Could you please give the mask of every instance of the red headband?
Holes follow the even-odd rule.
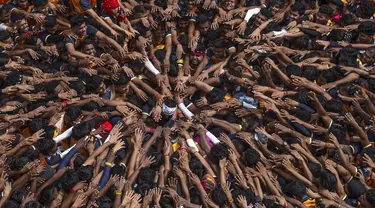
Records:
[[[201,56],[205,54],[205,51],[203,50],[196,50],[195,49],[194,54]]]

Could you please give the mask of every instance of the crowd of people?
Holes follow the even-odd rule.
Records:
[[[375,207],[375,75],[375,3],[366,0],[102,0],[1,0],[0,13],[0,208],[80,208],[134,208],[138,207],[175,208],[221,207],[242,208],[330,208]]]

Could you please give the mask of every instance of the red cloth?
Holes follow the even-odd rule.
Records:
[[[106,121],[101,124],[102,125],[97,126],[97,130],[100,126],[104,126],[104,131],[107,132],[112,131],[110,130],[114,127],[113,126],[110,122]],[[106,134],[102,133],[104,134],[100,134],[100,136],[104,136]]]
[[[118,0],[103,0],[102,7],[104,11],[108,14],[112,14],[112,11],[111,10],[115,8],[119,7],[119,5]]]

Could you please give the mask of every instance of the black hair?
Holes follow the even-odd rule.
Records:
[[[71,28],[75,27],[80,26],[86,22],[85,17],[84,15],[80,14],[76,14],[72,15],[69,21],[69,22],[71,26]]]
[[[224,158],[227,158],[229,154],[228,146],[227,145],[222,143],[219,143],[215,145],[211,148],[210,153],[213,158],[218,161]]]
[[[343,111],[343,104],[340,100],[336,99],[332,99],[328,101],[327,101],[325,105],[325,109],[329,112],[340,113]]]
[[[96,200],[96,204],[101,208],[111,208],[112,206],[112,201],[108,196],[104,196],[102,197],[101,197]]]
[[[11,164],[11,169],[16,170],[21,170],[29,161],[30,160],[26,157],[18,157],[20,158],[15,158]]]
[[[82,166],[77,170],[78,176],[79,174],[80,181],[90,181],[93,175],[93,167],[92,165],[88,165],[86,166]]]
[[[328,5],[322,5],[321,7],[320,5],[319,12],[320,13],[321,13],[326,15],[330,17],[333,15],[334,10]]]
[[[355,24],[356,21],[355,20],[352,14],[344,14],[340,20],[340,24],[341,26],[345,26]]]
[[[82,105],[82,110],[87,111],[94,111],[100,108],[100,105],[97,103],[93,101],[91,101],[87,103],[83,106]]]
[[[283,208],[284,206],[277,203],[273,200],[268,198],[264,197],[262,203],[263,203],[265,207],[270,208]]]
[[[9,4],[3,4],[3,5],[0,9],[0,14],[6,12],[10,12],[11,11],[13,7]]]
[[[6,54],[4,53],[0,53],[0,67],[2,67],[9,63],[10,57]],[[5,84],[7,82],[6,80]]]
[[[24,207],[25,208],[44,208],[44,207],[40,202],[33,200],[28,202],[27,202]]]
[[[233,198],[236,198],[240,196],[241,195],[245,197],[246,199],[247,205],[256,203],[256,197],[255,195],[249,188],[245,190],[235,184],[232,185],[233,189],[232,194]]]
[[[369,203],[373,208],[375,205],[375,189],[371,189],[367,191],[365,195],[366,197],[367,202],[369,202]]]
[[[7,86],[15,85],[20,83],[22,80],[22,78],[20,72],[16,71],[12,71],[10,72],[9,72],[5,79],[5,82]]]
[[[222,206],[227,202],[227,198],[224,192],[221,187],[217,187],[211,191],[211,197],[214,203],[220,206]]]
[[[239,139],[233,139],[232,142],[236,149],[239,154],[240,152],[240,154],[244,152],[248,146],[246,143]]]
[[[111,170],[111,175],[123,175],[125,171],[125,167],[122,165],[116,165],[112,167]]]
[[[370,2],[366,0],[362,0],[364,1],[360,1],[360,4],[358,8],[357,9],[360,13],[362,18],[368,18],[372,17],[375,12],[374,5]]]
[[[276,5],[281,7],[282,9],[284,7],[284,3],[286,3],[282,0],[271,0],[269,3],[269,7],[271,7],[276,6]]]
[[[141,182],[143,183],[138,183],[138,185],[135,189],[135,192],[141,195],[141,196],[145,196],[146,191],[151,189],[155,187],[155,183],[153,182]]]
[[[12,200],[9,200],[5,201],[5,202],[3,206],[3,207],[10,208],[17,208],[21,205],[20,204]]]
[[[294,11],[298,12],[299,15],[303,15],[305,12],[305,7],[302,3],[298,2],[295,2],[295,3],[291,5],[291,10]]]
[[[280,31],[282,29],[280,25],[280,24],[274,22],[270,22],[264,30],[264,33],[267,33],[275,31]]]
[[[345,127],[344,127],[341,125],[336,123],[332,125],[330,129],[330,132],[335,135],[335,136],[338,140],[340,144],[347,144],[346,139],[346,131]]]
[[[250,167],[254,167],[260,160],[260,154],[254,149],[250,147],[251,148],[249,148],[243,152],[243,161],[244,161],[246,166]]]
[[[344,3],[340,0],[330,0],[330,4],[331,3],[336,6],[340,7],[340,8],[344,6]]]
[[[207,22],[210,23],[210,19],[208,15],[204,14],[200,14],[197,18],[197,25],[199,25]]]
[[[148,11],[145,9],[146,8],[141,5],[138,5],[134,7],[133,10],[134,13],[144,13]]]
[[[73,121],[77,119],[78,117],[82,115],[82,111],[79,107],[73,106],[72,106],[68,108],[65,114],[65,116],[69,117],[70,120]]]
[[[17,21],[25,19],[25,15],[21,13],[17,13],[13,12],[11,14],[11,21],[12,23],[16,23]]]
[[[50,28],[54,27],[57,23],[57,19],[55,15],[47,15],[45,19],[44,20],[44,27],[49,28]]]
[[[85,84],[80,80],[76,81],[73,81],[69,82],[69,86],[70,88],[75,90],[77,92],[78,96],[83,95],[85,92]]]
[[[365,22],[361,22],[358,27],[358,31],[361,33],[364,33],[369,36],[374,36],[375,32],[375,27],[373,22],[367,21]]]
[[[87,159],[87,157],[83,155],[79,154],[78,154],[74,160],[73,162],[74,166],[74,169],[77,170],[81,167],[82,167],[82,166]]]
[[[17,202],[19,204],[21,204],[24,199],[27,195],[28,193],[25,189],[21,188],[15,188],[12,192],[10,198],[10,200]]]
[[[168,99],[164,101],[164,104],[169,107],[172,108],[176,107],[177,105],[177,103],[172,99]]]
[[[299,180],[294,180],[286,184],[282,187],[282,190],[287,196],[292,197],[296,197],[300,199],[302,199],[306,194],[306,187],[304,183]]]
[[[75,171],[69,171],[71,172],[67,172],[60,178],[61,188],[66,192],[67,192],[75,186],[79,181],[79,176],[77,172]]]
[[[320,174],[321,170],[321,165],[317,163],[314,163],[311,162],[307,163],[307,166],[312,174],[318,176]]]
[[[50,185],[46,187],[41,191],[39,200],[41,200],[39,201],[45,205],[47,205],[47,203],[49,203],[54,200],[53,191],[55,188],[54,186]]]
[[[53,154],[55,152],[52,152],[52,151],[56,145],[56,142],[54,140],[45,138],[43,138],[38,140],[37,141],[35,146],[39,151],[39,152],[45,156],[48,156]]]
[[[333,82],[337,80],[338,80],[338,79],[340,75],[334,68],[332,68],[322,71],[321,76],[325,78],[326,79],[328,83]]]
[[[138,184],[145,183],[153,183],[154,179],[156,175],[156,171],[150,168],[141,168],[141,170],[139,172],[137,179]]]
[[[117,80],[113,80],[113,83],[116,85],[125,85],[129,83],[130,81],[129,77],[123,72],[121,72],[121,74],[120,72]]]
[[[302,73],[303,77],[304,77],[309,80],[312,81],[317,80],[319,76],[319,72],[317,68],[314,66],[303,66],[302,69]]]
[[[244,120],[242,127],[243,126],[245,127],[243,131],[247,132],[252,133],[254,132],[256,127],[259,127],[260,123],[259,124],[259,119],[257,117],[253,116],[249,117]]]
[[[192,172],[196,174],[199,178],[202,178],[203,177],[203,173],[204,171],[202,163],[195,157],[192,157],[190,161],[189,162],[189,166]]]
[[[9,39],[11,37],[9,32],[5,30],[1,31],[0,32],[0,41],[3,41]]]
[[[155,162],[150,165],[150,168],[158,169],[163,163],[164,165],[164,159],[163,155],[159,152],[153,152],[149,154],[149,156],[153,156],[155,161]]]
[[[100,85],[103,81],[102,77],[101,77],[97,75],[92,75],[94,76],[84,76],[83,78],[86,84],[87,90],[93,91],[95,92],[100,86]]]
[[[160,200],[160,206],[164,208],[174,208],[174,205],[172,199],[169,198],[164,195],[163,194]]]
[[[329,172],[321,172],[320,177],[320,185],[326,189],[327,189],[331,192],[333,192],[336,188],[337,179],[336,179],[335,175]]]
[[[348,197],[352,198],[353,199],[357,199],[361,196],[366,192],[366,188],[365,187],[359,179],[355,177],[353,177],[351,181],[347,183],[347,191]]]
[[[301,66],[300,68],[298,65],[290,64],[292,65],[287,65],[286,68],[286,72],[288,76],[294,75],[297,76],[301,76],[302,74]]]
[[[39,7],[46,6],[48,4],[48,0],[34,0],[34,7]]]
[[[90,124],[86,122],[82,122],[74,126],[72,130],[72,137],[78,140],[83,138],[88,135],[91,131],[92,130]]]
[[[266,17],[267,18],[272,18],[273,14],[272,16],[272,11],[269,9],[264,8],[260,10],[260,14]]]

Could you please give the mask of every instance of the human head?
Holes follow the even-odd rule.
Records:
[[[213,158],[217,161],[219,161],[223,159],[228,157],[229,153],[227,145],[226,145],[222,143],[219,143],[215,145],[211,148],[210,153]]]
[[[36,147],[39,151],[39,152],[45,156],[50,156],[56,153],[57,149],[57,147],[56,143],[53,139],[49,139],[41,138],[43,139],[39,139],[36,143]]]
[[[40,202],[46,205],[53,201],[58,195],[58,193],[57,188],[51,185],[49,185],[42,190],[40,194]]]
[[[77,140],[83,139],[86,136],[91,132],[91,128],[90,124],[86,122],[82,122],[82,123],[77,124],[73,127],[72,132],[72,138],[73,138]]]
[[[44,26],[49,34],[54,34],[57,30],[58,28],[57,19],[55,15],[47,15],[45,19],[44,18],[45,23],[44,21]]]
[[[69,21],[69,22],[71,26],[73,34],[74,32],[77,36],[81,37],[84,37],[86,34],[86,21],[84,15],[79,14],[76,14],[72,15]]]
[[[226,11],[230,11],[235,9],[237,5],[237,0],[226,0],[225,3],[224,8]]]
[[[356,10],[355,15],[360,18],[363,18],[368,19],[372,17],[375,12],[374,5],[370,2],[366,0],[361,0],[359,6]]]
[[[34,0],[34,5],[35,11],[44,15],[47,15],[48,13],[48,9],[47,4],[48,6],[48,0]]]
[[[80,181],[85,181],[89,182],[91,179],[93,175],[93,166],[89,165],[85,165],[87,166],[82,166],[79,168],[78,168],[77,172],[80,179]]]
[[[218,206],[222,206],[227,203],[227,198],[224,192],[221,187],[217,187],[211,191],[211,197],[214,203],[218,205]]]
[[[11,11],[12,7],[8,4],[4,4],[0,9],[0,21],[3,23],[9,23],[11,15]]]
[[[295,197],[300,200],[301,199],[306,195],[306,187],[303,182],[302,182],[299,180],[294,180],[286,184],[282,187],[282,191],[288,196],[291,197]]]
[[[119,4],[117,0],[104,0],[102,4],[104,6],[102,6],[104,11],[108,14],[110,14],[117,15],[119,11]]]
[[[260,154],[254,149],[250,147],[242,153],[242,158],[246,166],[251,167],[255,167],[256,165],[260,160]]]
[[[81,49],[82,53],[92,56],[95,56],[96,54],[96,50],[94,44],[90,39],[85,39],[87,40],[84,40],[81,46]]]
[[[209,16],[205,14],[200,14],[197,19],[197,21],[198,29],[201,34],[201,35],[205,36],[207,33],[211,25],[211,22]]]
[[[322,5],[319,9],[319,11],[316,16],[316,23],[323,24],[325,25],[329,19],[333,14],[334,10],[328,5]]]
[[[335,175],[329,172],[321,172],[320,177],[320,185],[324,188],[330,191],[330,192],[334,192],[336,188],[337,179],[336,179]]]
[[[365,21],[367,22],[363,22],[358,26],[359,36],[359,42],[362,43],[370,43],[372,40],[375,33],[375,24],[369,21]]]
[[[364,194],[365,194],[366,190],[365,186],[362,183],[359,178],[353,177],[344,187],[345,190],[348,196],[349,197],[353,199],[360,199],[358,198]]]
[[[302,3],[298,2],[295,2],[295,3],[291,5],[291,11],[289,12],[289,16],[290,20],[295,21],[299,19],[305,12],[305,7]]]
[[[370,208],[375,207],[375,189],[371,189],[369,190],[364,194],[360,197],[359,202],[360,200],[361,207],[368,208]]]
[[[29,5],[28,0],[16,0],[16,5],[22,9],[23,10],[27,10],[27,9]]]

